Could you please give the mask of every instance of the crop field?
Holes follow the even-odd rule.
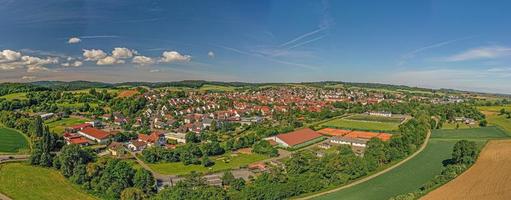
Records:
[[[89,120],[79,118],[75,118],[69,117],[71,118],[63,118],[60,120],[55,121],[47,123],[45,124],[49,126],[50,130],[51,131],[55,133],[60,135],[64,133],[65,128],[70,126],[84,123],[88,121]]]
[[[237,87],[227,86],[214,85],[206,84],[202,86],[199,90],[207,91],[205,90],[212,91],[234,91],[236,88]]]
[[[470,125],[463,123],[445,123],[442,125],[442,129],[461,129],[472,128],[476,128],[480,125]]]
[[[375,130],[388,131],[397,130],[400,123],[385,122],[363,121],[358,120],[340,119],[336,119],[320,124],[320,126],[330,127],[341,128],[351,129],[370,130]]]
[[[455,200],[472,199],[481,199],[504,200],[511,199],[511,171],[511,144],[511,140],[496,140],[488,142],[486,148],[484,148],[475,164],[465,172],[455,179],[435,190],[431,192],[422,199],[426,200],[441,199],[451,199]]]
[[[372,200],[387,199],[394,196],[414,191],[432,179],[441,172],[443,166],[442,161],[450,158],[453,146],[458,140],[465,139],[475,141],[481,147],[485,144],[488,139],[504,139],[509,138],[502,130],[495,127],[484,127],[486,128],[449,130],[434,130],[431,138],[426,149],[410,160],[390,171],[375,178],[360,184],[332,193],[317,198],[315,199],[330,200],[338,199],[355,200],[361,199],[368,200]]]
[[[501,109],[505,109],[506,111],[511,112],[511,105],[506,105],[508,106],[482,106],[477,108],[484,113],[488,122],[489,125],[497,126],[503,129],[507,132],[507,134],[511,136],[511,118],[507,118],[507,115],[500,115],[500,111]]]
[[[18,131],[13,129],[2,127],[0,125],[0,152],[5,153],[15,153],[28,150],[29,146],[29,144],[26,138]]]
[[[201,165],[191,165],[185,166],[182,162],[166,163],[148,164],[150,168],[154,170],[159,173],[163,174],[180,175],[187,174],[193,171],[206,173],[211,172],[216,172],[225,170],[230,169],[238,168],[249,164],[269,158],[268,156],[257,154],[240,154],[235,156],[228,154],[227,155],[209,158],[214,161],[216,164],[208,168]]]
[[[370,121],[379,122],[396,123],[401,123],[402,119],[403,118],[395,117],[387,117],[362,114],[355,114],[344,118],[346,119],[364,121]]]
[[[0,97],[1,98],[5,98],[7,100],[12,100],[16,99],[21,100],[27,99],[26,94],[27,93],[11,93],[13,94],[8,94]]]
[[[0,192],[14,199],[35,200],[94,200],[95,198],[89,195],[76,186],[71,183],[56,170],[49,168],[36,167],[23,163],[0,164]]]
[[[135,95],[138,94],[138,91],[134,89],[130,90],[124,90],[120,92],[119,93],[117,96],[122,98],[125,97],[130,97]]]

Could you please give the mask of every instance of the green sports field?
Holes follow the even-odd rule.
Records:
[[[380,122],[397,123],[401,123],[402,119],[398,117],[388,117],[378,116],[363,114],[355,114],[344,118],[347,119],[352,120],[367,121]]]
[[[65,128],[70,126],[84,123],[88,121],[89,120],[79,118],[75,118],[69,117],[71,118],[64,118],[60,120],[54,121],[46,124],[50,129],[50,131],[60,135],[64,133]]]
[[[0,152],[3,153],[16,153],[22,151],[28,151],[29,149],[29,144],[26,138],[18,131],[13,129],[2,127],[0,125]]]
[[[480,146],[484,145],[487,139],[502,139],[509,138],[501,129],[494,127],[484,127],[486,128],[449,130],[434,130],[429,143],[425,150],[418,154],[417,156],[394,169],[388,172],[366,182],[332,193],[317,198],[315,199],[328,200],[340,199],[353,200],[363,199],[366,200],[372,200],[387,199],[397,195],[415,191],[423,185],[432,179],[442,171],[442,161],[451,157],[452,148],[458,140],[465,139],[476,141]]]
[[[49,168],[36,167],[23,163],[0,164],[0,192],[14,199],[33,200],[91,200],[96,199],[86,193],[75,185],[71,183],[56,170]]]
[[[333,120],[320,124],[320,126],[328,127],[341,128],[351,129],[370,130],[375,130],[388,131],[397,130],[400,123],[386,122],[365,121],[357,120],[343,119],[345,118],[342,119],[337,119]]]

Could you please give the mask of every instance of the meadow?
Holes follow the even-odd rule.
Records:
[[[8,196],[13,199],[40,200],[92,200],[98,199],[88,194],[77,186],[71,183],[56,170],[49,168],[36,167],[23,163],[0,164],[0,192]]]
[[[164,163],[148,164],[150,168],[157,172],[162,174],[177,175],[189,174],[193,171],[198,172],[209,173],[227,170],[232,169],[239,168],[258,161],[264,160],[269,158],[268,156],[257,154],[239,154],[236,156],[229,154],[209,158],[214,161],[216,164],[208,168],[201,165],[185,165],[181,162],[168,163]]]
[[[18,131],[13,129],[2,127],[0,125],[0,152],[3,153],[15,153],[27,151],[29,150],[29,144],[26,138]]]
[[[461,123],[457,122],[459,123],[453,122],[455,123],[451,123],[445,122],[447,123],[442,124],[442,129],[458,129],[475,128],[479,126],[480,125],[474,124],[476,125],[470,125],[463,123]]]
[[[1,98],[5,98],[7,100],[12,100],[16,99],[21,100],[27,99],[26,95],[27,94],[23,92],[21,93],[14,93],[5,95],[0,97]]]
[[[505,131],[497,127],[489,126],[491,127],[486,127],[467,129],[462,129],[454,130],[456,129],[448,130],[449,129],[434,130],[432,133],[431,138],[436,139],[452,139],[456,140],[461,139],[482,140],[493,139],[503,139],[509,137]]]
[[[507,134],[511,136],[511,118],[507,118],[507,115],[500,115],[500,111],[501,109],[505,109],[506,111],[511,112],[511,105],[508,105],[504,106],[481,106],[477,108],[484,113],[488,122],[489,125],[497,126],[503,129],[507,132]]]
[[[386,122],[365,121],[345,119],[343,118],[341,119],[336,119],[320,124],[319,126],[349,129],[368,130],[389,131],[397,130],[400,123]]]
[[[60,135],[64,133],[65,128],[70,126],[84,123],[90,120],[85,119],[77,118],[76,118],[71,117],[69,118],[63,118],[60,120],[55,121],[47,123],[45,124],[49,126],[50,130],[51,131],[55,133]]]
[[[401,123],[402,119],[403,118],[395,117],[387,117],[371,115],[363,114],[355,114],[344,118],[346,119],[364,121],[382,122],[393,123]]]

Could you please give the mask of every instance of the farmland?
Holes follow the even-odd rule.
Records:
[[[401,123],[402,119],[403,118],[397,117],[387,117],[370,115],[362,114],[355,114],[344,118],[347,119],[351,120],[368,121],[377,122],[396,123]]]
[[[499,113],[501,109],[505,109],[507,112],[511,111],[511,105],[506,105],[508,106],[482,106],[477,108],[484,113],[489,124],[490,125],[492,125],[500,127],[506,131],[511,137],[511,119],[506,117],[508,116],[506,115],[500,115],[500,113]]]
[[[0,192],[14,199],[41,200],[92,200],[97,198],[95,198],[87,194],[76,186],[71,183],[57,171],[49,168],[36,167],[23,163],[12,163],[8,164],[4,164],[0,165],[0,188]]]
[[[51,131],[56,133],[60,135],[60,134],[64,133],[64,129],[67,127],[74,125],[85,123],[88,120],[80,118],[75,118],[72,117],[68,118],[63,118],[60,120],[55,121],[47,123],[45,124],[49,126],[50,130]]]
[[[27,139],[18,131],[13,129],[3,127],[2,128],[0,124],[0,152],[5,153],[15,153],[28,150],[29,146]]]
[[[388,131],[397,130],[399,125],[399,123],[386,122],[366,121],[356,120],[352,120],[343,118],[341,119],[337,119],[333,120],[320,124],[320,126],[339,128],[353,129],[368,130],[373,130]]]
[[[490,141],[481,153],[476,163],[472,167],[455,179],[425,196],[423,199],[427,200],[432,199],[501,199],[511,199],[511,185],[509,184],[511,181],[511,157],[508,156],[511,154],[511,140],[497,140],[495,141]]]
[[[1,98],[5,98],[7,100],[13,100],[17,99],[18,100],[22,100],[27,99],[26,94],[27,93],[11,93],[13,94],[8,94],[0,97]]]
[[[152,169],[159,173],[164,174],[180,175],[187,174],[193,171],[207,173],[220,171],[237,168],[259,161],[263,160],[268,158],[268,156],[256,154],[242,154],[235,156],[231,154],[226,154],[226,155],[210,158],[216,163],[212,167],[208,168],[201,165],[191,165],[185,166],[182,162],[166,163],[148,164],[150,167]]]
[[[441,172],[443,166],[441,162],[451,157],[452,148],[457,141],[462,139],[475,140],[479,146],[484,145],[487,139],[504,139],[509,137],[502,130],[496,127],[488,127],[484,128],[449,130],[434,130],[429,143],[425,150],[409,161],[386,173],[368,181],[342,190],[319,197],[317,199],[331,200],[340,198],[349,200],[362,199],[386,199],[401,194],[411,192],[419,188],[424,184],[431,180]]]

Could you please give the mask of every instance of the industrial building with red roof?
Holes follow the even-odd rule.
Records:
[[[313,130],[309,128],[302,128],[304,129],[299,129],[292,132],[281,134],[279,134],[275,136],[267,138],[267,140],[273,140],[279,144],[285,147],[294,147],[296,146],[322,137],[322,135]]]

